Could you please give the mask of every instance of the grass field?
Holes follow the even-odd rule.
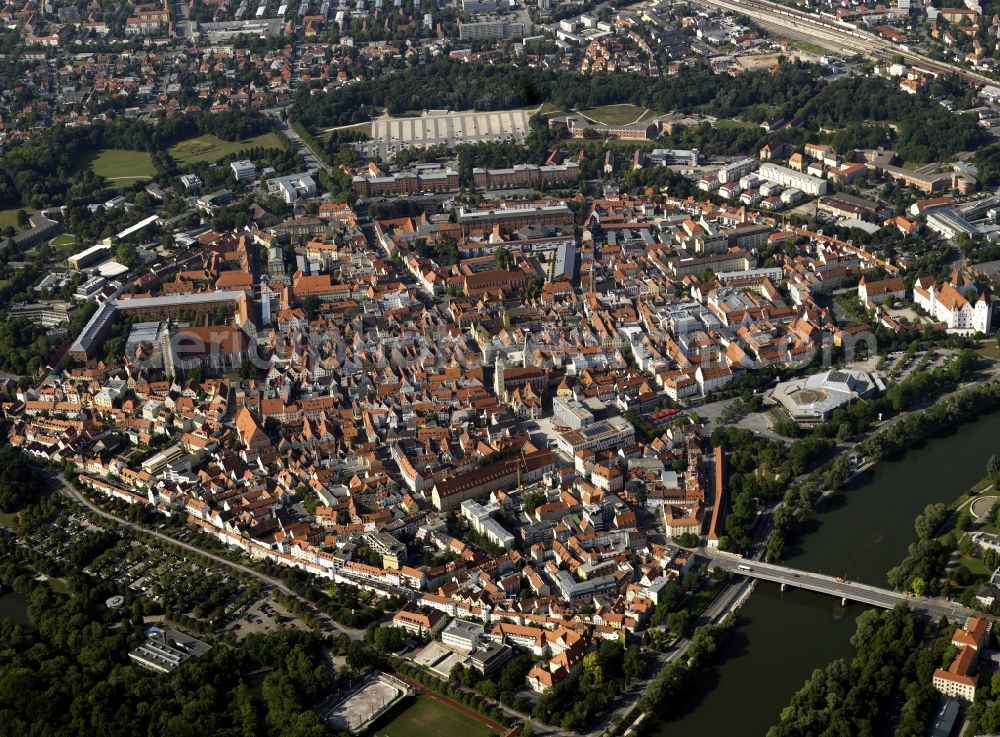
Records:
[[[225,141],[211,134],[206,134],[178,143],[169,149],[170,156],[180,165],[203,162],[214,162],[224,157],[252,147],[275,148],[283,148],[284,144],[276,133],[271,132],[263,135],[234,142]]]
[[[754,124],[742,121],[731,119],[718,119],[713,123],[713,127],[721,129],[732,128],[753,128],[757,127]]]
[[[419,696],[413,704],[387,724],[375,730],[375,737],[412,737],[416,735],[433,735],[437,737],[487,737],[495,733],[483,724],[440,703],[426,696]]]
[[[17,214],[19,210],[24,209],[29,215],[32,214],[33,210],[29,208],[11,208],[6,210],[0,210],[0,230],[1,230],[9,226],[15,228],[17,231],[22,229],[18,227],[17,218]]]
[[[66,582],[61,579],[48,577],[46,583],[54,592],[62,594],[69,594],[70,590]]]
[[[545,102],[540,105],[534,104],[525,106],[521,109],[532,111],[540,115],[544,115],[562,112],[561,107],[551,102]]]
[[[154,171],[151,156],[148,152],[120,149],[103,149],[92,159],[88,163],[90,169],[96,174],[107,178],[112,186],[121,187],[131,186],[136,180],[152,178]]]
[[[640,119],[646,119],[651,116],[642,108],[629,104],[614,104],[580,111],[581,114],[599,123],[607,125],[621,125],[630,124]]]
[[[1000,347],[994,341],[984,341],[975,351],[982,357],[995,360],[1000,360]]]
[[[49,242],[50,246],[67,252],[68,253],[73,251],[77,244],[76,237],[71,234],[62,234],[53,239]]]
[[[327,140],[333,132],[341,130],[346,131],[354,131],[361,132],[371,139],[372,133],[372,126],[371,122],[364,122],[346,126],[329,128],[322,131],[317,137],[319,140]]]

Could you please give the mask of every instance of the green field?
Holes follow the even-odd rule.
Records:
[[[545,102],[540,105],[536,104],[528,105],[524,106],[522,109],[531,111],[539,115],[547,115],[562,112],[561,107],[551,102]]]
[[[21,230],[17,221],[17,214],[19,210],[24,209],[30,216],[33,212],[33,210],[29,208],[11,208],[6,210],[0,210],[0,230],[4,229],[9,226],[15,228],[15,230]]]
[[[320,140],[327,141],[334,131],[356,131],[362,133],[371,139],[372,133],[372,122],[363,122],[355,124],[324,129],[316,137]]]
[[[76,237],[71,234],[63,234],[53,238],[50,242],[50,246],[61,248],[76,245]]]
[[[88,166],[95,174],[107,178],[112,186],[121,187],[129,186],[139,179],[149,179],[155,174],[151,156],[148,152],[120,149],[104,149],[88,162]]]
[[[417,735],[434,735],[434,737],[488,737],[495,732],[483,724],[440,703],[426,696],[420,696],[404,711],[387,724],[374,730],[375,737],[413,737]]]
[[[238,152],[245,149],[257,147],[282,149],[285,145],[276,133],[272,132],[255,137],[235,142],[225,141],[211,134],[206,134],[180,142],[169,149],[170,156],[180,165],[205,162],[214,162],[224,157]]]
[[[629,104],[614,104],[580,111],[581,114],[598,123],[608,125],[624,125],[647,119],[656,115],[637,106]]]
[[[734,128],[756,128],[757,126],[751,123],[732,119],[718,119],[714,122],[713,127],[721,129]]]

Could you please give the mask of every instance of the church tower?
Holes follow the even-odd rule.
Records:
[[[506,394],[504,388],[504,372],[506,364],[506,360],[502,355],[498,355],[495,360],[494,383],[494,393],[498,400],[502,402],[506,401]]]

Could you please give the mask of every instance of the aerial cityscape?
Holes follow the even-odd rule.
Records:
[[[4,734],[47,737],[366,737],[985,736],[1000,731],[1000,224],[1000,2],[970,0],[430,0],[166,0],[163,4],[31,0],[0,6],[0,706]]]

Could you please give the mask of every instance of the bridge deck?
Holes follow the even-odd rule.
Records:
[[[832,576],[766,563],[712,550],[708,555],[711,565],[743,576],[777,583],[785,587],[793,587],[837,597],[848,602],[854,602],[887,609],[903,603],[912,609],[933,618],[946,617],[951,620],[961,622],[970,616],[982,614],[942,598],[916,597],[883,588],[849,580],[840,580]]]

